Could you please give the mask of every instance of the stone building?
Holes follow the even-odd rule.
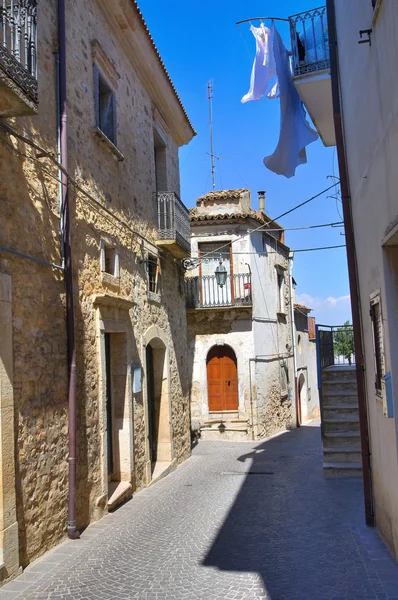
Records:
[[[186,281],[188,332],[190,342],[191,394],[191,415],[193,432],[205,439],[249,440],[262,438],[295,425],[296,415],[294,387],[292,309],[289,250],[285,244],[283,229],[266,215],[264,209],[264,195],[260,199],[260,211],[251,209],[250,191],[246,189],[235,189],[209,193],[197,200],[196,207],[190,211],[191,233],[191,259],[188,264]]]
[[[179,199],[178,147],[189,142],[195,134],[135,1],[107,0],[66,3],[66,50],[61,48],[62,5],[48,0],[15,0],[15,12],[3,8],[0,53],[0,216],[0,544],[2,577],[6,580],[65,536],[68,492],[68,388],[66,306],[60,231],[66,221],[60,218],[60,208],[68,182],[74,295],[77,379],[77,528],[83,527],[190,455],[189,397],[185,302],[180,259],[189,255],[189,213]],[[60,94],[66,93],[68,166],[64,166],[59,130],[66,127]],[[66,56],[66,89],[62,90],[62,50]]]

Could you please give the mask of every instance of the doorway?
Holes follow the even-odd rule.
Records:
[[[238,402],[239,404],[238,391],[237,362],[235,352],[228,346],[214,346],[209,352],[207,358],[207,370],[208,400],[209,412],[238,411]]]
[[[307,383],[304,372],[301,372],[299,377],[298,384],[298,396],[299,400],[298,407],[298,417],[299,425],[303,424],[303,420],[306,420],[308,412],[308,398]]]
[[[172,461],[171,407],[169,389],[169,365],[167,359],[167,350],[163,340],[154,337],[146,346],[145,352],[146,362],[146,382],[147,428],[148,478],[150,469],[150,476],[154,477]]]
[[[159,408],[157,404],[155,393],[154,355],[151,344],[146,347],[146,361],[147,383],[147,394],[148,416],[148,434],[150,458],[152,468],[152,472],[156,463],[157,457],[158,422]]]
[[[105,332],[104,336],[105,340],[105,354],[106,376],[106,414],[107,436],[107,464],[108,480],[111,481],[114,472],[113,449],[113,429],[112,406],[112,393],[111,370],[111,334]]]

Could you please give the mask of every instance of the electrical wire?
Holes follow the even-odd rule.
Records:
[[[293,253],[316,251],[333,249],[346,247],[345,243],[340,245],[337,245],[321,247],[310,248],[291,250],[289,250]],[[248,255],[263,256],[267,256],[268,254],[279,253],[277,250],[270,250],[272,251],[256,252],[249,252],[251,251],[246,252],[242,251],[238,252],[232,252],[231,255]],[[223,255],[227,257],[231,254],[229,252],[221,253],[217,249],[209,253],[214,257],[212,258],[216,258]],[[199,267],[199,263],[195,263],[195,268]],[[201,260],[205,255],[200,255]]]

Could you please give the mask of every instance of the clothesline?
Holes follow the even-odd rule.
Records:
[[[289,22],[289,19],[273,17],[254,17],[256,18],[247,19],[236,22],[236,26],[237,25],[248,22],[255,21],[269,20],[273,21],[275,20],[280,21]]]

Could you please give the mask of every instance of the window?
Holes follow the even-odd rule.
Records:
[[[382,378],[384,375],[384,355],[383,332],[382,317],[380,296],[380,292],[377,292],[370,297],[370,314],[372,322],[373,337],[375,370],[375,387],[378,395],[382,395]]]
[[[101,74],[96,65],[94,68],[94,73],[96,120],[96,125],[111,142],[116,145],[116,104],[115,95],[112,89]]]
[[[158,257],[149,254],[148,257],[147,269],[148,281],[148,291],[150,294],[154,294],[158,295],[160,292],[160,263]]]
[[[119,254],[117,248],[111,244],[101,239],[101,253],[100,258],[101,272],[104,274],[108,274],[114,277],[118,278],[120,277],[119,258]]]
[[[283,361],[280,365],[280,380],[281,394],[285,396],[288,392],[288,370],[285,361]]]
[[[285,313],[285,295],[284,276],[283,272],[278,270],[277,273],[277,312],[283,314]]]

